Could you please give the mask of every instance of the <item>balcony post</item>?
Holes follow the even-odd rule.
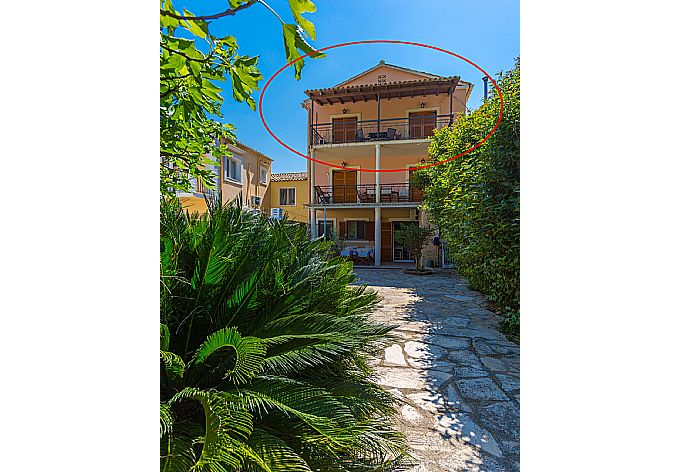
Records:
[[[316,219],[316,209],[312,207],[316,204],[315,186],[315,182],[314,178],[315,174],[315,164],[313,160],[310,160],[309,163],[309,176],[310,192],[309,201],[312,206],[310,209],[310,223],[311,235],[312,239],[316,239],[318,236],[318,229]],[[310,154],[312,159],[313,159],[315,153],[312,147]]]
[[[309,144],[310,146],[316,144],[315,142],[314,135],[314,99],[312,95],[311,100],[310,112],[309,125]]]
[[[375,266],[381,266],[381,209],[380,205],[381,201],[381,172],[376,172],[376,202],[377,206],[375,208],[375,237],[374,260]],[[375,165],[376,170],[381,170],[381,143],[376,143],[375,148],[376,152]]]
[[[381,132],[381,119],[380,100],[380,93],[381,92],[377,93],[377,132]]]
[[[450,112],[450,117],[449,124],[452,124],[453,122],[453,94],[452,92],[449,94],[450,100],[449,99],[450,104],[449,108]],[[437,125],[438,127],[438,122]]]
[[[375,239],[374,258],[374,262],[375,266],[381,266],[381,207],[377,206],[375,209]]]
[[[376,171],[376,190],[375,188],[376,196],[376,204],[380,204],[381,200],[380,199],[381,192],[380,188],[381,180],[381,173]],[[375,169],[380,171],[381,167],[380,158],[381,148],[381,144],[376,142],[375,149],[376,153],[375,162]]]

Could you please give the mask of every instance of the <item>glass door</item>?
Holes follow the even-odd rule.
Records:
[[[418,226],[419,223],[415,221],[401,221],[397,222],[393,222],[393,262],[414,262],[414,257],[407,249],[400,245],[395,241],[395,232],[400,229],[404,225],[413,225]]]

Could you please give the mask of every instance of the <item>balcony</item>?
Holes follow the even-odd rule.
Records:
[[[433,134],[433,130],[450,125],[453,121],[453,114],[443,115],[430,115],[425,116],[402,118],[396,118],[376,120],[336,119],[331,123],[316,123],[311,128],[311,145],[359,143],[404,140],[426,139]]]
[[[316,204],[319,206],[331,205],[340,206],[349,206],[353,205],[362,206],[375,206],[376,202],[376,184],[363,184],[357,185],[315,186],[316,198]],[[408,183],[396,183],[392,184],[380,184],[380,201],[383,206],[417,206],[409,204],[421,203],[423,196],[422,190]]]

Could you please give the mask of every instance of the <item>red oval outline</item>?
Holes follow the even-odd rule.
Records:
[[[427,48],[448,54],[464,61],[476,68],[488,78],[498,92],[500,103],[500,111],[496,123],[490,132],[478,143],[461,153],[453,157],[438,162],[402,169],[366,169],[356,168],[362,172],[404,172],[431,167],[452,161],[469,153],[475,150],[487,141],[494,133],[502,120],[504,108],[504,101],[502,92],[495,81],[487,72],[472,61],[456,53],[434,46],[421,43],[397,40],[362,40],[358,41],[347,42],[329,46],[318,49],[311,53],[305,54],[284,65],[271,76],[265,84],[261,91],[259,99],[259,113],[262,123],[270,135],[281,145],[293,153],[312,161],[328,166],[340,169],[348,169],[348,168],[316,159],[302,153],[294,149],[285,143],[276,136],[267,124],[263,114],[263,99],[266,91],[271,82],[281,73],[296,62],[316,53],[341,47],[362,44],[403,44]]]

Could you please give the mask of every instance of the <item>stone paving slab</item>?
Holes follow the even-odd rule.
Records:
[[[383,300],[372,315],[376,320],[398,325],[392,332],[390,343],[372,364],[380,384],[401,400],[401,407],[398,426],[406,435],[414,456],[418,462],[411,472],[515,472],[519,470],[519,346],[509,341],[497,329],[498,317],[487,309],[485,301],[479,293],[469,290],[464,280],[452,274],[438,273],[431,276],[411,276],[397,270],[356,269],[359,284],[367,284],[378,292]]]

